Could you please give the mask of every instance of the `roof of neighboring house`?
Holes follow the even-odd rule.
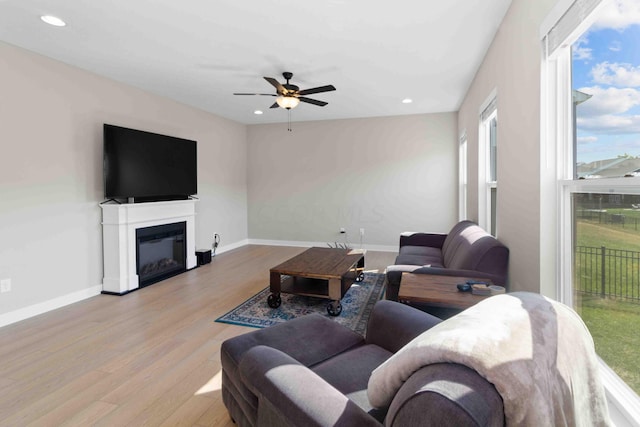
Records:
[[[625,158],[619,158],[600,160],[588,163],[579,164],[577,167],[577,173],[579,178],[605,178],[631,176],[640,176],[640,158]]]

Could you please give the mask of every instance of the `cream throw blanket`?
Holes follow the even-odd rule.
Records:
[[[579,316],[567,306],[533,293],[519,292],[491,297],[421,334],[372,372],[368,386],[368,398],[374,407],[387,407],[399,389],[412,373],[429,364],[447,362],[465,365],[476,371],[494,385],[503,399],[507,426],[559,426],[566,425],[587,426],[608,425],[610,421],[592,338]]]

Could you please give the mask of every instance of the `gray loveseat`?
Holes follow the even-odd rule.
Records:
[[[399,253],[393,265],[387,267],[387,282],[386,299],[397,301],[402,272],[412,272],[418,274],[430,274],[479,278],[491,280],[494,284],[507,287],[507,276],[509,253],[508,248],[474,222],[465,220],[456,224],[448,234],[432,233],[404,233],[400,236]]]
[[[441,321],[435,317],[399,303],[384,300],[377,303],[370,317],[365,338],[321,315],[308,315],[268,328],[259,330],[226,340],[221,346],[222,378],[222,397],[231,417],[240,426],[409,426],[413,425],[434,426],[504,426],[504,414],[502,400],[495,387],[473,370],[461,365],[452,363],[438,363],[424,367],[413,373],[396,394],[390,405],[382,409],[373,409],[367,397],[367,387],[371,372],[414,338]]]

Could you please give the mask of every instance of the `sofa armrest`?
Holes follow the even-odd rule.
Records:
[[[449,363],[439,363],[426,366],[413,373],[402,386],[393,399],[386,416],[385,425],[392,427],[412,425],[431,426],[492,426],[501,427],[505,425],[503,402],[495,387],[475,371],[459,364]]]
[[[455,269],[432,267],[419,267],[410,272],[414,274],[426,274],[448,276],[456,276],[491,280],[493,284],[505,287],[506,286],[503,276],[483,272],[475,270]]]
[[[376,420],[344,395],[312,371],[286,354],[276,349],[260,345],[252,348],[242,357],[239,368],[242,381],[259,399],[257,425],[321,426],[345,426],[350,425],[381,426]]]
[[[438,248],[442,249],[445,239],[447,238],[447,234],[435,233],[409,232],[403,232],[400,236],[399,246],[425,246]]]
[[[367,327],[366,338],[366,343],[376,345],[389,351],[395,353],[409,342],[422,333],[442,321],[441,319],[401,303],[385,300],[380,300],[374,307],[369,319]]]

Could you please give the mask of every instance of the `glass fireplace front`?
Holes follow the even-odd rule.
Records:
[[[139,279],[139,287],[147,286],[167,278],[186,271],[186,221],[182,222],[142,228],[136,230],[137,249],[136,254],[137,272]]]

